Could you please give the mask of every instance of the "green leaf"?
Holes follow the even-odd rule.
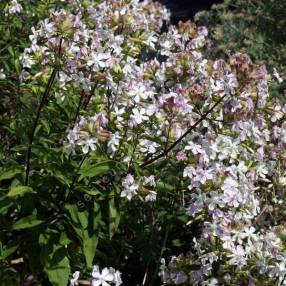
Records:
[[[92,178],[93,177],[101,176],[107,173],[111,170],[112,167],[115,167],[115,162],[111,161],[106,161],[95,164],[96,165],[86,167],[81,169],[80,173],[81,173],[79,180],[79,181],[86,177]]]
[[[88,225],[88,218],[89,214],[88,211],[79,211],[77,205],[75,204],[67,204],[66,207],[73,222],[73,225],[75,225],[81,229],[87,229]]]
[[[164,190],[165,191],[172,191],[174,190],[174,186],[171,185],[160,181],[157,183],[157,188],[160,189]]]
[[[9,54],[14,58],[14,54],[15,56],[13,48],[10,46],[9,45],[8,50]]]
[[[19,75],[21,71],[21,65],[19,60],[17,59],[15,59],[14,64],[16,70]]]
[[[88,212],[86,211],[78,211],[77,214],[78,215],[78,219],[83,229],[86,229],[88,226]]]
[[[3,246],[4,247],[0,247],[0,260],[5,259],[15,252],[19,246],[19,242],[15,240],[8,244]],[[1,243],[0,241],[0,245],[2,246]]]
[[[55,263],[55,265],[43,268],[45,269],[43,270],[47,273],[49,280],[53,286],[60,286],[67,285],[69,280],[70,271],[70,267],[68,258],[65,256],[63,256],[60,260]]]
[[[11,189],[7,194],[8,197],[11,197],[22,196],[28,193],[35,193],[31,187],[25,186],[14,186],[16,187],[11,187]]]
[[[98,242],[98,237],[97,233],[93,233],[91,234],[87,231],[89,230],[85,230],[84,229],[82,238],[83,242],[83,246],[82,247],[86,262],[88,268],[91,268],[92,266],[93,260],[95,255]]]
[[[0,181],[4,180],[11,179],[16,175],[22,172],[22,170],[17,168],[12,168],[10,169],[5,171],[0,174]]]
[[[44,128],[48,135],[50,132],[50,126],[48,121],[44,119],[40,119],[42,120],[40,121]]]
[[[78,222],[78,217],[77,215],[78,209],[76,205],[77,204],[66,204],[65,207],[68,212],[70,216],[70,217],[74,223],[78,223],[79,221]]]
[[[13,206],[15,209],[15,205],[11,199],[5,196],[4,196],[0,198],[0,213],[1,215],[5,215],[8,212],[9,208]],[[7,221],[6,219],[5,222]]]
[[[59,181],[64,185],[70,186],[71,180],[66,176],[65,175],[62,171],[58,170],[57,171],[56,169],[52,171],[52,175]]]
[[[60,286],[67,285],[69,280],[70,268],[69,261],[67,257],[67,253],[65,247],[61,245],[61,242],[67,242],[71,241],[66,237],[66,234],[62,234],[59,238],[55,233],[46,233],[40,235],[39,239],[39,243],[41,247],[41,251],[40,255],[41,261],[44,267],[44,271],[47,273],[49,280],[53,286]]]
[[[175,247],[180,247],[184,244],[178,239],[174,239],[173,241],[172,239],[172,245]]]
[[[92,268],[92,263],[95,255],[98,242],[98,226],[101,216],[100,207],[96,204],[94,204],[94,207],[89,209],[89,211],[79,211],[76,204],[68,204],[64,207],[67,209],[72,220],[72,226],[74,230],[81,240],[82,244],[82,250],[85,257],[86,263],[88,268]]]
[[[119,225],[120,219],[120,211],[118,205],[113,197],[109,202],[109,238],[111,239],[116,231],[117,231]]]
[[[37,215],[31,215],[26,217],[25,217],[17,221],[12,227],[13,230],[17,230],[31,228],[41,224],[45,221],[41,220],[40,220],[35,216]]]

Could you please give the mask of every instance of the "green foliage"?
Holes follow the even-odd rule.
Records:
[[[225,56],[230,51],[234,52],[239,51],[244,52],[250,55],[254,62],[267,64],[271,73],[274,66],[286,77],[285,63],[286,59],[286,36],[285,32],[286,18],[286,2],[283,0],[225,0],[224,4],[218,4],[213,6],[211,11],[205,11],[201,12],[196,15],[196,21],[201,24],[208,26],[213,44],[209,51],[209,55],[214,58]]]
[[[51,283],[56,286],[67,285],[70,273],[70,268],[69,261],[67,255],[67,251],[65,247],[70,241],[67,237],[65,233],[60,235],[56,233],[44,233],[39,236],[39,243],[41,250],[40,254],[40,258],[41,262],[44,267],[44,270],[47,274]]]

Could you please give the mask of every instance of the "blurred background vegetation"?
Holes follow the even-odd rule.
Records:
[[[202,11],[196,14],[194,19],[198,24],[207,26],[210,32],[211,46],[208,52],[210,57],[214,58],[223,57],[230,52],[243,52],[249,54],[253,61],[258,64],[265,63],[270,74],[273,72],[273,68],[276,68],[282,77],[286,78],[286,19],[286,0],[225,0],[224,3],[213,5],[211,11]],[[281,96],[285,91],[285,84],[272,89],[273,95]]]

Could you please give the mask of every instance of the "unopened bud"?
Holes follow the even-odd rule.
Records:
[[[104,131],[99,131],[98,134],[98,136],[97,136],[99,140],[104,141],[108,141],[110,137],[110,132],[106,130],[102,130]]]

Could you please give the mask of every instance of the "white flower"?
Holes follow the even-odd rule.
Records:
[[[166,282],[169,278],[169,273],[165,270],[167,269],[165,260],[163,257],[161,260],[160,272],[158,274],[161,278],[164,283],[166,283]]]
[[[192,181],[192,185],[195,187],[199,186],[201,184],[205,184],[207,180],[212,180],[214,178],[213,171],[211,170],[199,169],[195,171],[195,175]]]
[[[138,187],[139,186],[135,184],[130,186],[129,186],[122,191],[120,196],[122,197],[126,197],[129,202],[137,193]]]
[[[145,202],[150,202],[155,201],[157,197],[157,193],[154,191],[150,191],[149,193],[145,198]]]
[[[122,183],[122,186],[126,188],[131,185],[134,184],[135,181],[133,176],[130,174],[128,174],[124,179]]]
[[[96,66],[98,68],[103,68],[107,66],[107,60],[111,58],[112,57],[108,54],[96,52],[95,52],[91,54],[91,59],[87,61],[87,65],[90,66]]]
[[[245,161],[240,161],[237,167],[238,172],[240,172],[242,174],[247,172],[248,170],[248,168],[246,164],[245,165]]]
[[[152,48],[154,49],[155,48],[155,44],[158,40],[157,36],[155,34],[151,34],[151,36],[150,34],[147,40],[146,39],[146,44]]]
[[[121,273],[121,272],[117,270],[117,272],[114,268],[110,267],[109,269],[111,274],[112,273],[114,277],[113,282],[113,284],[114,282],[116,286],[120,286],[122,284]]]
[[[96,149],[97,139],[93,138],[88,138],[84,140],[79,140],[78,143],[78,145],[83,145],[82,150],[84,154],[87,154],[90,150],[93,151]]]
[[[122,185],[124,188],[124,189],[121,193],[121,197],[125,197],[130,201],[134,195],[135,196],[137,194],[138,186],[135,182],[134,177],[130,174],[128,174],[125,178],[122,183]]]
[[[67,150],[67,154],[68,156],[72,155],[75,155],[76,154],[75,149],[75,144],[73,142],[69,142],[65,141],[64,140],[63,145],[66,149]]]
[[[212,278],[204,282],[203,283],[202,285],[205,286],[214,286],[218,285],[218,280],[216,278]]]
[[[118,148],[118,147],[120,143],[120,138],[122,137],[120,137],[118,132],[114,133],[116,134],[112,134],[111,133],[110,138],[108,142],[108,151],[112,153],[113,154],[115,153]]]
[[[240,192],[238,188],[239,186],[237,181],[230,177],[227,177],[224,182],[221,188],[224,192],[222,196],[222,201],[226,204],[230,205],[231,206],[238,207],[243,200],[243,196],[241,192]]]
[[[155,187],[156,185],[155,177],[156,176],[152,175],[148,177],[144,177],[144,184],[148,185],[152,187]]]
[[[8,10],[8,14],[11,14],[20,13],[23,9],[22,5],[17,2],[17,0],[13,0],[9,3]],[[6,13],[5,15],[7,15]]]
[[[24,68],[31,68],[35,63],[36,62],[32,59],[32,55],[31,57],[30,54],[32,51],[32,49],[30,48],[25,48],[24,53],[22,53],[22,54],[19,58],[21,61]]]
[[[81,272],[77,271],[73,273],[73,277],[70,281],[70,286],[74,286],[78,285],[78,281],[80,273]]]
[[[101,273],[97,265],[93,267],[92,276],[94,278],[92,281],[92,286],[101,286],[99,285],[106,286],[110,286],[110,284],[106,282],[111,282],[114,280],[114,276],[111,270],[107,268],[104,268]]]
[[[183,177],[188,177],[192,179],[195,173],[195,169],[191,166],[187,166],[187,168],[186,166],[183,172]]]
[[[267,166],[263,163],[260,163],[257,167],[256,172],[258,176],[264,179],[265,179],[267,174],[268,174],[268,170]]]
[[[142,84],[137,84],[132,87],[132,90],[129,91],[128,94],[136,103],[139,103],[141,99],[146,99],[150,97],[154,94],[152,91],[147,90],[145,86]]]
[[[237,265],[239,267],[245,266],[247,263],[247,258],[245,256],[245,252],[243,248],[239,245],[231,249],[232,253],[227,256],[232,259],[228,260],[230,261],[228,262],[232,265]]]
[[[283,81],[283,79],[279,74],[276,68],[273,69],[273,74],[275,78],[276,78],[279,83],[282,83]]]
[[[283,285],[286,285],[283,283],[282,285],[282,282],[285,278],[286,274],[286,265],[285,258],[279,262],[276,262],[274,266],[270,266],[269,268],[271,269],[270,276],[270,277],[274,277],[274,276],[278,277],[278,286]]]
[[[140,151],[144,153],[146,152],[150,154],[154,154],[159,146],[160,145],[155,142],[145,139],[141,139],[139,143],[140,147]]]
[[[132,110],[132,114],[131,117],[137,124],[141,124],[144,121],[149,119],[149,117],[145,115],[146,113],[145,109],[143,108],[142,107],[139,111],[137,108],[135,108]]]
[[[2,80],[6,78],[6,74],[5,76],[4,71],[3,69],[0,69],[0,80]]]
[[[191,143],[185,147],[184,150],[191,151],[194,155],[201,154],[203,151],[202,147],[200,147],[202,146],[194,143]]]
[[[125,119],[121,116],[124,115],[125,111],[126,110],[122,107],[123,108],[118,108],[116,105],[114,108],[114,111],[111,113],[117,118],[115,119],[119,122],[121,122]]]
[[[80,128],[77,126],[76,126],[71,130],[69,130],[67,137],[70,143],[75,143],[79,138],[79,134]]]

